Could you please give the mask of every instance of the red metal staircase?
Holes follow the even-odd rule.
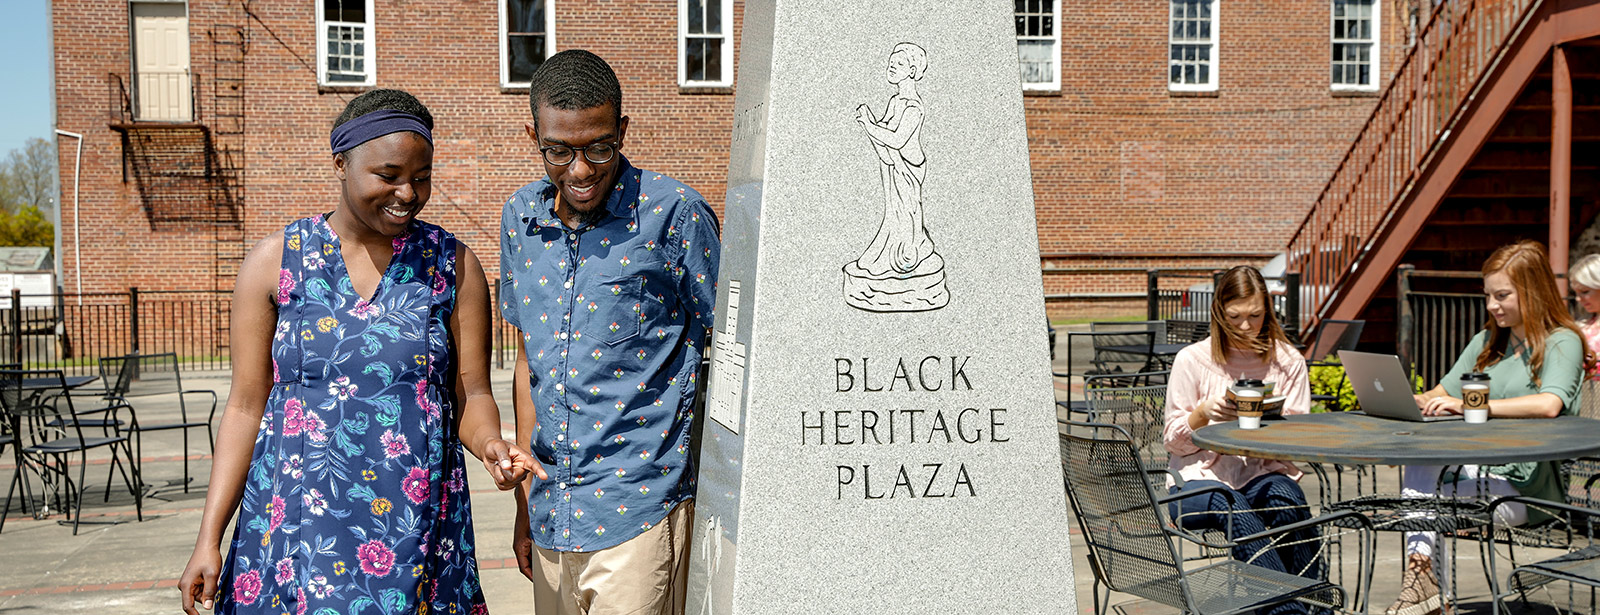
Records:
[[[1567,59],[1562,48],[1600,34],[1600,0],[1457,0],[1425,3],[1433,7],[1372,114],[1288,245],[1290,270],[1302,273],[1304,328],[1312,336],[1320,320],[1366,318],[1373,298],[1389,291],[1396,266],[1420,258],[1430,264],[1472,270],[1493,246],[1525,235],[1545,241],[1549,225],[1592,218],[1592,207],[1580,202],[1579,216],[1571,216],[1570,191],[1557,197],[1562,153],[1550,121],[1564,112],[1567,122],[1565,174],[1571,175],[1571,84],[1563,95],[1552,83],[1552,55]],[[1565,251],[1565,233],[1561,241],[1552,251]]]

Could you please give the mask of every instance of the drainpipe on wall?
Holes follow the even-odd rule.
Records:
[[[73,197],[73,240],[74,272],[79,305],[82,305],[81,260],[79,226],[79,192],[81,169],[81,157],[82,147],[84,136],[78,133],[58,129],[54,130],[57,135],[75,138],[77,142],[74,166]],[[57,203],[57,218],[59,223],[60,204]]]

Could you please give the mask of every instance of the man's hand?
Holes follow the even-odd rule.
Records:
[[[548,476],[542,466],[532,455],[513,443],[496,437],[485,444],[482,460],[487,470],[499,489],[504,491],[513,489],[524,481],[530,473],[542,480],[547,480]]]
[[[514,533],[512,547],[519,569],[528,580],[533,581],[533,543],[530,536],[529,521],[524,508],[517,516],[514,526]]]

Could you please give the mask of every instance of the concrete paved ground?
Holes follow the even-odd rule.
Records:
[[[143,521],[136,523],[129,493],[113,491],[110,503],[101,502],[99,490],[106,482],[105,453],[91,460],[88,482],[91,487],[84,514],[85,525],[77,536],[58,522],[64,517],[55,510],[48,519],[35,520],[14,510],[0,535],[0,615],[72,613],[170,613],[178,611],[177,578],[188,558],[199,522],[210,463],[209,448],[197,434],[186,451],[195,480],[187,494],[181,490],[180,442],[177,432],[150,433],[144,444],[144,471],[147,482],[168,486],[147,501]],[[482,580],[493,613],[532,613],[530,586],[516,569],[508,546],[514,510],[509,496],[495,490],[488,480],[473,476],[473,504]],[[1475,546],[1465,545],[1457,552],[1462,613],[1488,613],[1487,591]],[[1380,536],[1379,563],[1371,605],[1380,614],[1397,590],[1400,576],[1399,537],[1391,533]],[[1091,612],[1091,575],[1081,538],[1074,529],[1073,545],[1079,613]],[[226,373],[186,374],[186,387],[215,389],[225,400],[228,382]],[[176,404],[153,400],[138,407],[141,421],[151,422],[176,417]],[[494,379],[506,430],[510,430],[509,370],[497,372]],[[1111,603],[1127,605],[1132,613],[1170,613],[1119,595]],[[8,452],[0,464],[0,481],[9,482],[15,471]],[[1064,397],[1067,383],[1058,383],[1058,394]]]

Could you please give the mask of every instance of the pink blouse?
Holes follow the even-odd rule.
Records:
[[[1592,317],[1579,325],[1588,348],[1592,352],[1600,353],[1600,317]],[[1590,378],[1600,382],[1600,364],[1598,364],[1590,370]]]
[[[1182,349],[1174,361],[1169,379],[1165,412],[1164,445],[1169,454],[1169,467],[1185,480],[1213,480],[1238,490],[1255,478],[1270,473],[1279,473],[1298,480],[1302,475],[1301,470],[1290,462],[1221,454],[1197,447],[1193,441],[1188,419],[1202,401],[1225,393],[1227,387],[1240,378],[1253,378],[1276,383],[1274,395],[1286,396],[1283,412],[1287,414],[1307,414],[1310,408],[1310,388],[1306,363],[1302,355],[1290,345],[1280,343],[1270,364],[1244,352],[1233,352],[1226,364],[1218,364],[1212,358],[1210,337]]]

